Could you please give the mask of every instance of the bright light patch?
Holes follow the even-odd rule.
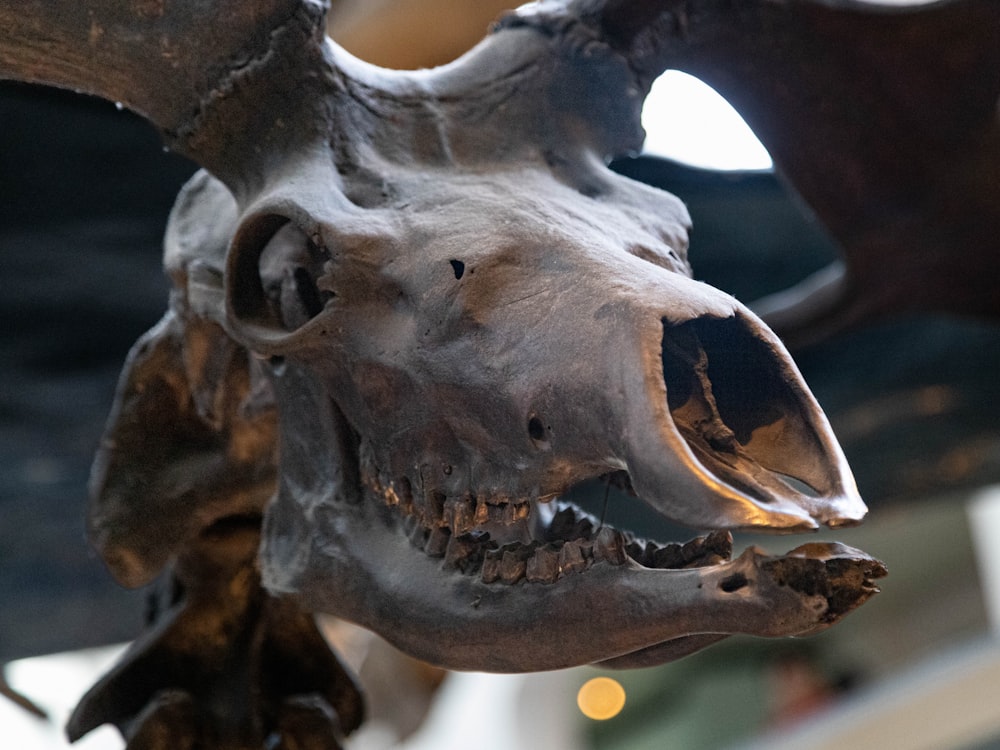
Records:
[[[713,89],[698,79],[679,71],[670,70],[661,75],[654,83],[643,109],[642,122],[647,134],[644,153],[668,158],[697,167],[718,170],[764,170],[772,168],[772,161],[767,151],[737,112]]]
[[[605,720],[610,719],[618,715],[625,705],[626,695],[623,687],[616,680],[606,677],[597,677],[586,682],[580,689],[577,696],[577,703],[580,710],[587,717],[594,720]]]

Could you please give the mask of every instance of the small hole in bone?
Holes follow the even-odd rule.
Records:
[[[536,442],[546,442],[546,436],[544,424],[540,418],[536,415],[531,415],[529,418],[527,427],[530,438]]]
[[[465,270],[465,263],[457,259],[453,259],[449,261],[452,267],[454,274],[456,280],[461,279],[463,277]]]
[[[732,593],[741,589],[747,586],[749,582],[746,576],[742,573],[734,573],[721,581],[719,585],[721,590],[727,593]]]

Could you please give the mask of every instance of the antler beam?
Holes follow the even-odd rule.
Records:
[[[233,163],[246,164],[246,156],[234,160],[232,151],[246,154],[275,138],[274,110],[298,111],[306,99],[302,79],[308,70],[317,71],[326,3],[316,0],[268,0],[250,3],[234,0],[175,2],[160,0],[82,3],[69,0],[1,0],[0,20],[5,36],[0,45],[0,77],[49,85],[98,96],[135,111],[157,126],[170,146],[224,177],[231,174]]]

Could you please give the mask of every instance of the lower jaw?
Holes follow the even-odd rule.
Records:
[[[885,572],[880,563],[854,550],[842,555],[849,569],[845,574],[833,572],[826,560],[841,552],[818,544],[783,567],[754,548],[732,560],[730,534],[720,531],[684,544],[652,544],[638,541],[558,502],[551,504],[494,507],[506,535],[489,526],[464,528],[471,502],[463,509],[443,498],[429,509],[381,488],[369,487],[361,503],[328,502],[304,515],[304,509],[291,497],[277,499],[267,512],[278,535],[265,541],[262,553],[265,583],[278,593],[296,593],[307,610],[332,614],[375,631],[412,656],[451,669],[508,672],[541,671],[611,660],[623,666],[647,666],[685,655],[732,632],[768,636],[800,635],[825,627],[877,591],[871,581]]]

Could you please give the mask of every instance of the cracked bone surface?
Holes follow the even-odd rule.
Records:
[[[0,72],[110,95],[146,114],[176,147],[206,167],[181,194],[168,229],[166,263],[175,287],[167,320],[133,350],[97,464],[90,517],[92,537],[115,574],[130,585],[150,580],[168,560],[202,548],[227,518],[264,516],[259,563],[264,586],[309,610],[333,613],[371,628],[411,654],[453,668],[530,671],[597,662],[640,666],[678,657],[731,633],[789,637],[824,628],[870,597],[885,567],[859,551],[819,542],[774,559],[753,548],[732,560],[727,529],[760,528],[790,532],[858,523],[867,512],[825,418],[779,340],[736,299],[691,279],[687,256],[688,215],[677,198],[613,174],[604,164],[642,144],[638,116],[649,79],[609,40],[595,2],[548,2],[510,17],[470,54],[441,69],[403,73],[366,66],[322,37],[322,4],[278,0],[251,13],[239,3],[212,6],[238,30],[204,40],[205,67],[185,67],[172,56],[164,70],[119,69],[120,56],[198,44],[185,34],[212,26],[186,5],[57,13],[46,40],[78,40],[95,54],[39,63],[34,55],[37,28],[1,0],[0,17],[13,24]],[[619,484],[671,520],[716,533],[681,546],[634,538],[586,517],[557,498],[598,477]]]

